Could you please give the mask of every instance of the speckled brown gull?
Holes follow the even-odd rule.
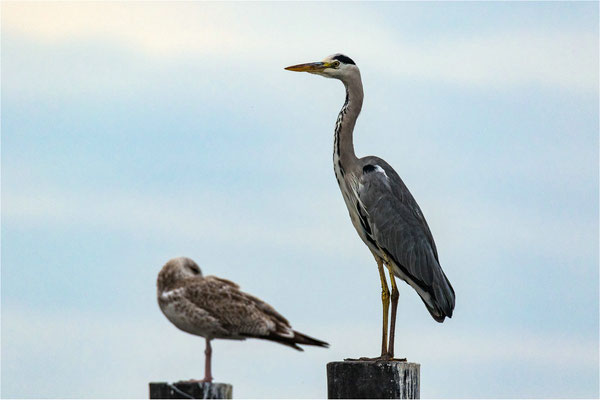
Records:
[[[270,305],[255,297],[240,290],[239,286],[231,281],[212,276],[203,276],[199,267],[193,260],[185,257],[170,259],[160,271],[157,281],[157,295],[160,308],[166,317],[178,328],[188,333],[204,337],[206,341],[205,377],[203,381],[212,382],[211,367],[211,349],[210,340],[215,339],[223,339],[244,340],[249,337],[269,340],[289,346],[302,351],[298,344],[328,347],[327,343],[310,337],[291,329],[289,322]]]

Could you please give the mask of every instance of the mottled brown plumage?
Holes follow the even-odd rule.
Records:
[[[196,263],[189,258],[179,257],[168,261],[159,273],[157,283],[157,294],[159,306],[166,317],[177,327],[185,332],[204,337],[207,343],[207,356],[205,381],[211,381],[210,366],[210,339],[223,339],[244,340],[248,338],[258,338],[274,341],[302,351],[298,344],[328,347],[327,343],[310,337],[291,329],[289,322],[270,305],[255,297],[240,290],[239,286],[231,281],[213,276],[204,277]]]

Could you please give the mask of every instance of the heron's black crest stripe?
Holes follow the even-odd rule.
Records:
[[[356,65],[354,61],[348,57],[344,55],[336,55],[333,59],[337,60],[343,63],[348,64]]]
[[[363,166],[363,173],[366,174],[372,172],[376,170],[376,166],[370,164]]]

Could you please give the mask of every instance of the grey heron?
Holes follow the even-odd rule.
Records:
[[[401,178],[387,162],[375,156],[356,158],[353,143],[353,131],[363,103],[363,89],[360,71],[353,60],[342,54],[333,54],[322,61],[290,66],[286,70],[304,72],[341,80],[346,90],[346,98],[335,125],[333,159],[335,175],[353,224],[360,237],[372,253],[376,261],[381,281],[383,316],[381,359],[393,359],[395,323],[399,295],[395,278],[400,278],[416,290],[432,317],[439,323],[452,316],[455,303],[455,293],[440,265],[436,245],[423,213]],[[387,267],[391,283],[391,294],[386,281],[383,265]],[[391,298],[391,318],[388,343],[388,322]]]
[[[168,320],[178,328],[188,333],[204,337],[206,341],[205,360],[205,376],[202,382],[212,382],[211,363],[212,348],[210,342],[214,339],[223,339],[244,340],[248,338],[266,339],[303,351],[297,344],[328,347],[327,343],[292,330],[289,322],[271,306],[258,298],[242,291],[238,285],[231,281],[213,276],[204,276],[196,263],[191,258],[179,257],[168,261],[160,271],[157,280],[157,296],[159,307]]]

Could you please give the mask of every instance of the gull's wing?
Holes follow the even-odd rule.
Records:
[[[240,290],[238,285],[230,281],[212,276],[208,276],[185,286],[185,298],[196,306],[207,312],[219,321],[220,325],[234,336],[260,338],[275,341],[302,350],[296,344],[306,344],[323,346],[325,343],[302,334],[291,329],[289,322],[271,306],[258,298]]]

